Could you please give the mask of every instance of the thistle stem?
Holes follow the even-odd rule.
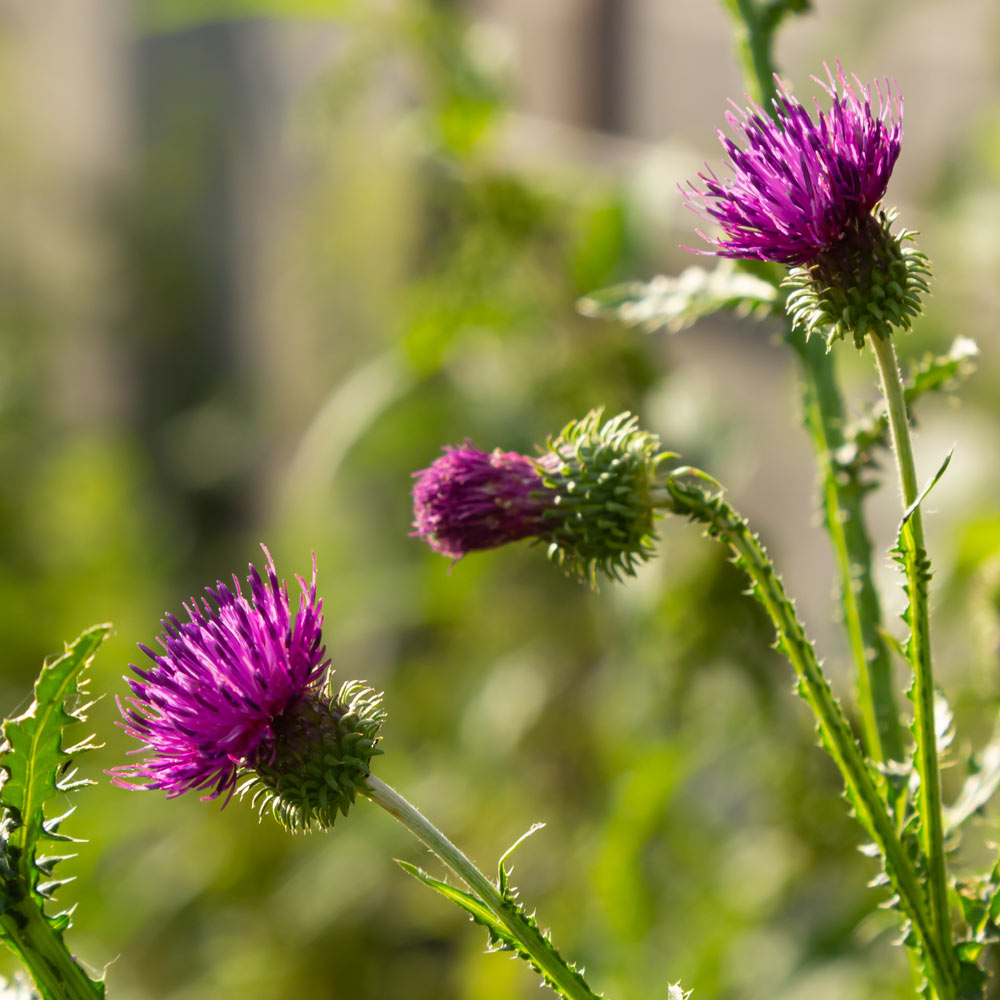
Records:
[[[947,875],[944,852],[941,794],[934,706],[934,685],[931,654],[928,599],[929,563],[926,553],[913,454],[903,384],[891,338],[872,335],[871,341],[887,406],[892,440],[898,468],[904,509],[909,514],[901,527],[899,540],[906,577],[906,588],[910,604],[907,619],[911,630],[906,652],[913,671],[914,732],[917,750],[917,765],[920,781],[918,796],[921,841],[927,864],[928,892],[934,926],[940,940],[951,948],[950,917],[948,907]]]
[[[773,30],[769,30],[763,25],[752,0],[723,0],[734,24],[734,32],[737,36],[737,47],[745,78],[755,101],[766,106],[774,94],[773,67],[771,57]]]
[[[537,932],[533,934],[524,919],[503,896],[495,884],[477,868],[469,858],[411,804],[394,789],[373,775],[369,775],[361,791],[395,818],[445,863],[498,918],[542,972],[568,1000],[594,1000],[595,995],[583,984],[579,973],[560,961],[554,950],[544,950],[536,945]]]
[[[799,358],[803,383],[803,419],[815,453],[820,476],[824,517],[837,567],[845,626],[855,667],[857,699],[866,751],[874,761],[904,760],[903,731],[893,689],[891,665],[888,650],[880,632],[881,610],[871,573],[872,547],[865,525],[862,506],[865,489],[837,462],[837,454],[844,444],[844,407],[835,377],[834,356],[818,336],[807,341],[802,334],[791,330],[786,340]]]
[[[815,715],[822,741],[843,776],[849,800],[859,819],[880,850],[888,876],[927,961],[927,974],[938,998],[955,997],[955,961],[950,939],[945,943],[927,909],[926,902],[917,873],[897,833],[896,826],[877,787],[872,772],[853,735],[848,722],[823,673],[814,650],[772,564],[756,536],[750,530],[745,520],[725,501],[716,482],[698,470],[682,469],[676,470],[665,486],[674,501],[674,510],[706,525],[709,534],[728,545],[735,554],[735,562],[752,579],[752,592],[770,615],[778,636],[778,647],[788,657],[799,679],[798,690]]]
[[[104,1000],[105,991],[103,983],[92,980],[77,963],[69,952],[62,937],[30,899],[6,912],[0,920],[3,941],[14,951],[28,972],[40,996],[45,1000]]]

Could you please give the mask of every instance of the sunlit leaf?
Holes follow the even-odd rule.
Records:
[[[0,826],[0,938],[21,955],[27,950],[43,956],[57,948],[63,961],[96,999],[104,996],[104,984],[90,979],[67,953],[61,934],[69,925],[69,913],[47,914],[45,904],[67,879],[53,879],[53,870],[67,855],[40,855],[38,850],[46,845],[74,840],[61,831],[61,824],[72,812],[72,808],[53,815],[46,811],[49,803],[90,782],[77,779],[73,763],[76,756],[94,746],[90,738],[65,747],[64,728],[83,721],[91,703],[85,700],[86,682],[84,671],[111,630],[109,625],[98,625],[87,630],[57,659],[44,665],[35,685],[35,699],[24,714],[3,722],[3,782],[0,795],[3,817]]]
[[[722,310],[730,310],[742,315],[764,316],[772,311],[779,295],[773,285],[740,269],[730,261],[724,261],[711,271],[697,266],[687,268],[677,276],[659,276],[648,282],[628,282],[592,292],[577,302],[578,309],[584,316],[616,319],[629,326],[639,326],[648,333],[663,327],[675,331],[691,325],[701,318]]]

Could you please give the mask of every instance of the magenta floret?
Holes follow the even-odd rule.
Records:
[[[130,666],[139,679],[126,678],[134,695],[119,701],[125,732],[145,745],[132,753],[149,753],[139,762],[110,770],[114,783],[124,788],[163,789],[170,798],[190,790],[208,791],[204,798],[231,797],[242,768],[270,762],[274,754],[275,722],[317,687],[328,665],[322,640],[322,601],[317,599],[315,556],[311,584],[297,577],[301,590],[298,612],[292,622],[287,586],[279,583],[271,555],[264,546],[268,576],[264,581],[252,564],[249,569],[250,596],[244,596],[234,575],[234,591],[221,582],[205,590],[211,599],[183,605],[190,621],[182,622],[170,614],[162,621],[161,653],[139,646],[154,664],[145,670]]]
[[[414,535],[424,538],[434,550],[457,560],[468,552],[493,548],[524,538],[540,534],[544,529],[544,514],[554,503],[555,493],[544,486],[542,475],[535,461],[518,453],[501,451],[483,452],[466,443],[463,447],[444,447],[444,454],[429,467],[414,474],[417,480],[413,489],[414,507]]]
[[[681,191],[691,209],[707,220],[719,223],[725,234],[719,239],[697,232],[716,249],[695,251],[727,257],[774,261],[791,266],[805,264],[835,245],[851,227],[860,224],[883,198],[901,146],[902,97],[887,79],[872,89],[853,77],[849,80],[838,62],[836,78],[827,66],[828,83],[819,82],[833,99],[831,110],[825,114],[816,101],[816,122],[778,80],[778,95],[773,102],[776,117],[771,119],[761,106],[751,103],[746,109],[726,114],[729,124],[745,142],[741,147],[719,131],[719,137],[732,165],[733,178],[721,181],[710,168],[698,176],[704,186],[691,183]]]

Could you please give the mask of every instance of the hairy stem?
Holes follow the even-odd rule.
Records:
[[[579,973],[560,962],[556,953],[536,947],[536,934],[531,931],[524,920],[504,898],[495,884],[477,868],[469,858],[411,804],[392,788],[373,775],[368,775],[363,793],[393,816],[447,865],[489,908],[531,957],[541,971],[569,1000],[593,1000],[594,994],[581,983]]]
[[[929,564],[925,547],[921,512],[918,502],[917,481],[902,379],[890,337],[881,338],[873,335],[871,340],[887,406],[892,440],[898,468],[904,509],[908,514],[900,530],[899,544],[902,551],[909,605],[907,620],[911,630],[906,652],[913,671],[914,734],[917,748],[916,760],[920,781],[918,796],[921,844],[926,857],[932,918],[940,941],[951,941],[944,848],[941,794],[934,706],[934,685],[931,654],[928,598]]]
[[[854,663],[858,706],[861,716],[865,750],[874,761],[904,760],[903,730],[893,688],[889,653],[881,632],[881,607],[872,576],[872,548],[863,516],[863,487],[838,464],[837,454],[844,444],[844,408],[836,380],[833,356],[820,338],[805,339],[800,332],[791,332],[786,339],[801,362],[804,420],[815,454],[820,475],[824,518],[836,562],[845,626]]]
[[[927,964],[927,974],[938,997],[945,998],[955,996],[954,961],[950,940],[945,946],[927,909],[919,878],[897,832],[870,768],[854,738],[848,722],[821,669],[813,647],[780,580],[757,537],[749,529],[745,520],[725,501],[716,482],[697,470],[680,468],[664,484],[676,510],[707,526],[709,534],[728,545],[735,555],[735,562],[752,579],[752,593],[766,609],[776,629],[779,649],[786,655],[798,675],[798,690],[815,715],[822,741],[843,776],[848,797],[859,819],[880,850],[887,875],[910,922]]]

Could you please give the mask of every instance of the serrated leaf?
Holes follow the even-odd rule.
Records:
[[[509,888],[505,894],[502,912],[512,918],[522,939],[515,935],[493,909],[476,896],[435,878],[416,866],[397,859],[397,864],[410,875],[451,901],[470,914],[473,920],[487,929],[491,950],[510,951],[529,964],[532,969],[541,976],[544,983],[560,996],[570,997],[537,962],[535,955],[548,955],[561,970],[573,979],[573,997],[583,997],[589,1000],[601,1000],[600,996],[592,992],[580,972],[564,960],[550,940],[539,928],[533,917],[518,904]],[[534,828],[517,841],[511,850],[533,832]],[[530,941],[531,952],[523,941]]]
[[[772,284],[742,270],[731,261],[724,261],[712,270],[692,265],[677,276],[659,276],[648,282],[628,282],[592,292],[577,302],[578,312],[589,317],[613,318],[629,326],[638,326],[648,333],[663,327],[675,331],[691,325],[701,318],[722,310],[731,310],[743,315],[767,315],[773,310],[778,298],[778,292]]]
[[[396,858],[396,863],[406,872],[467,912],[475,922],[486,928],[489,935],[491,950],[496,950],[499,944],[499,950],[520,950],[518,945],[488,907],[476,896],[433,877],[421,868]]]
[[[39,959],[38,964],[58,969],[61,975],[72,977],[78,989],[71,995],[104,998],[104,984],[90,979],[67,951],[61,934],[69,924],[69,913],[48,915],[44,905],[69,878],[52,879],[52,868],[65,857],[39,855],[39,848],[50,842],[79,842],[59,830],[62,823],[73,811],[72,807],[52,817],[45,813],[50,801],[89,781],[76,780],[73,755],[94,746],[90,737],[67,748],[63,745],[63,728],[85,720],[84,711],[92,704],[83,698],[86,685],[85,670],[110,631],[110,625],[99,625],[86,630],[58,659],[44,665],[34,687],[34,702],[21,716],[2,722],[2,785],[0,789],[0,936],[22,955],[31,972],[32,955]],[[57,996],[41,984],[36,983],[44,997]],[[33,931],[30,945],[24,940],[29,924]]]

